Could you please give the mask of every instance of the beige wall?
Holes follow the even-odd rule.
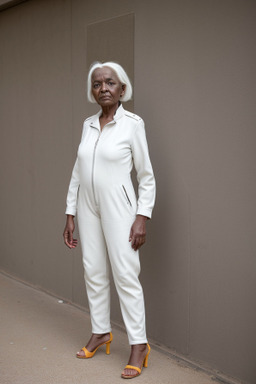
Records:
[[[144,288],[147,307],[148,336],[196,361],[235,377],[245,383],[256,384],[255,360],[256,288],[256,225],[255,114],[255,42],[256,32],[255,15],[256,5],[254,1],[244,0],[119,1],[115,0],[94,2],[81,0],[30,0],[0,13],[0,67],[1,181],[1,252],[0,261],[2,270],[85,307],[87,303],[84,288],[80,250],[70,252],[62,243],[62,235],[66,192],[81,133],[83,119],[95,110],[95,106],[87,105],[85,94],[87,59],[87,25],[131,13],[135,14],[134,47],[134,71],[135,87],[134,110],[145,119],[152,160],[157,178],[158,194],[153,220],[148,224],[148,241],[141,253],[142,269],[141,278]],[[116,295],[113,293],[113,320],[121,321]]]

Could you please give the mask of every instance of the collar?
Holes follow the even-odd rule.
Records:
[[[99,130],[100,130],[100,126],[99,119],[102,113],[102,111],[101,109],[98,113],[93,116],[91,121],[90,123],[90,127],[97,128]],[[125,112],[124,108],[123,107],[121,103],[120,105],[116,111],[114,117],[112,121],[115,123],[121,118],[124,116]]]

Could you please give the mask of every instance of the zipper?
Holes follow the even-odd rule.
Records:
[[[96,198],[95,196],[94,179],[94,169],[95,163],[96,151],[99,140],[102,133],[102,132],[100,129],[98,137],[94,145],[93,157],[92,168],[92,176],[91,180],[92,184],[92,189],[95,205],[97,206]],[[109,124],[113,122],[114,120],[113,121],[106,124],[104,128]]]
[[[95,203],[96,207],[97,205],[97,204],[95,196],[94,179],[94,174],[95,158],[96,150],[99,140],[101,133],[102,132],[100,132],[98,137],[95,143],[94,148],[93,154],[92,171],[92,190]]]
[[[132,204],[130,200],[126,190],[123,184],[122,187],[125,193],[127,199],[127,203],[129,203],[132,208]]]

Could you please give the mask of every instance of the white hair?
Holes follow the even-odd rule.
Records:
[[[93,96],[92,91],[92,75],[95,70],[99,68],[108,67],[112,69],[116,74],[118,78],[122,85],[125,85],[125,89],[124,94],[122,97],[122,101],[126,102],[132,98],[132,86],[128,76],[122,66],[117,63],[113,62],[107,62],[103,63],[99,62],[96,62],[91,65],[88,75],[87,86],[87,95],[88,99],[91,103],[95,103],[96,102]]]

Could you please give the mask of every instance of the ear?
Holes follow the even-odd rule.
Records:
[[[120,96],[121,98],[123,96],[125,92],[126,86],[125,84],[122,84],[122,90]]]

